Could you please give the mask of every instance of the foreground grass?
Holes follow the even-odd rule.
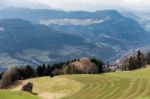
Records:
[[[81,89],[83,85],[83,84],[75,80],[73,80],[67,77],[63,76],[60,76],[52,78],[48,77],[42,77],[39,79],[40,78],[30,79],[27,81],[34,83],[34,86],[33,91],[37,93],[39,93],[39,95],[45,99],[61,98],[62,97],[73,94],[81,90]],[[51,97],[53,98],[48,98]]]
[[[43,77],[39,78],[29,79],[23,82],[27,82],[29,81],[33,83],[34,85],[33,92],[37,93],[39,97],[35,96],[34,96],[28,93],[23,93],[23,96],[19,95],[19,92],[15,92],[20,89],[21,85],[20,85],[14,89],[16,90],[5,92],[7,91],[0,91],[0,99],[39,99],[37,98],[46,99],[60,99],[58,98],[67,99],[150,99],[150,68],[144,68],[146,69],[135,70],[137,71],[126,72],[122,72],[110,73],[95,75],[70,75],[58,76],[53,78],[47,77]]]
[[[150,99],[150,68],[144,68],[146,69],[142,69],[134,71],[128,72],[124,72],[110,73],[99,75],[81,75],[67,76],[68,78],[73,79],[80,82],[84,83],[85,86],[78,92],[73,95],[63,98],[66,99],[77,99],[77,97],[80,97],[80,99]]]
[[[37,96],[33,95],[29,93],[23,92],[20,93],[19,91],[10,91],[6,90],[8,91],[4,90],[0,90],[0,99],[41,99]]]
[[[9,90],[13,91],[17,91],[20,90],[23,84],[24,83],[29,82],[32,82],[34,86],[33,87],[33,92],[37,94],[40,98],[45,99],[56,99],[64,97],[75,93],[81,90],[81,89],[84,84],[81,83],[75,80],[73,80],[64,76],[59,76],[51,78],[49,77],[42,77],[31,79],[30,79],[23,81],[24,82],[20,84],[16,87],[16,86]],[[33,98],[28,98],[31,99]],[[1,96],[0,98],[1,99]]]

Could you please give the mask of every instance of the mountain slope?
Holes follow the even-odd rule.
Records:
[[[84,40],[81,38],[77,36],[71,35],[63,34],[60,32],[53,30],[41,25],[34,25],[27,21],[22,20],[18,19],[5,19],[0,21],[0,27],[4,28],[4,31],[1,31],[1,43],[5,43],[6,44],[10,47],[13,43],[14,50],[19,48],[22,50],[22,48],[25,49],[29,49],[29,48],[33,49],[40,48],[45,49],[46,46],[46,48],[53,47],[59,47],[59,45],[61,46],[63,44],[74,45],[78,45],[84,43]],[[52,43],[56,43],[53,45],[48,44],[51,42]],[[7,36],[8,38],[6,38]],[[7,39],[9,38],[9,40]],[[18,45],[19,43],[19,47]],[[77,42],[78,41],[80,42]]]
[[[82,21],[87,21],[85,19],[90,19],[93,21],[95,20],[95,16],[93,19],[92,15],[93,16],[97,15],[95,13],[98,13],[99,17],[97,16],[97,21],[104,20],[101,22],[99,22],[87,25],[77,24],[79,25],[71,24],[65,24],[61,24],[52,22],[52,21],[56,21],[55,17],[54,19],[51,19],[50,17],[49,24],[45,22],[45,25],[47,25],[52,28],[59,30],[64,31],[68,33],[78,34],[79,35],[86,38],[87,40],[92,41],[94,40],[92,39],[97,39],[93,42],[98,42],[99,36],[103,35],[103,34],[114,38],[119,39],[125,40],[131,43],[140,42],[145,42],[148,40],[149,40],[147,36],[149,36],[149,33],[144,30],[137,22],[129,18],[127,18],[123,16],[116,11],[106,11],[108,12],[98,11],[100,12],[90,13],[91,17],[86,17],[84,20],[82,18]],[[59,19],[59,21],[66,19],[73,18],[70,16],[66,16],[68,17],[64,17],[64,19]],[[132,37],[136,35],[136,38],[132,38]],[[82,12],[80,15],[84,15]],[[41,22],[41,24],[44,24],[44,22]],[[74,12],[74,14],[76,13],[78,12]],[[93,38],[90,37],[93,36]],[[70,20],[69,20],[68,21],[72,21]],[[81,21],[80,19],[79,21]],[[105,14],[106,13],[108,14]]]
[[[0,13],[0,18],[18,18],[32,21],[37,22],[39,21],[37,20],[48,19],[62,19],[66,18],[73,19],[87,19],[91,18],[94,19],[98,19],[103,18],[107,16],[108,17],[113,15],[113,18],[117,18],[116,16],[120,15],[117,11],[113,10],[108,10],[93,12],[77,11],[72,11],[68,12],[59,10],[41,9],[36,9],[20,8],[11,7],[9,8],[10,7],[6,8],[0,10],[1,14]]]
[[[0,20],[0,26],[2,30],[0,32],[0,48],[1,46],[0,53],[0,64],[3,66],[9,66],[31,64],[36,65],[44,63],[51,63],[69,59],[73,59],[83,57],[83,56],[88,57],[101,57],[105,59],[107,59],[113,56],[115,52],[114,50],[113,50],[108,46],[101,45],[97,46],[91,43],[87,43],[84,39],[76,35],[68,34],[50,29],[48,27],[41,25],[32,24],[29,22],[24,20],[18,19],[2,19],[4,20]],[[105,53],[108,52],[108,55],[106,56],[105,57]]]
[[[93,12],[77,11],[72,11],[68,12],[56,10],[40,9],[35,9],[19,8],[15,8],[11,7],[13,8],[8,8],[2,9],[0,10],[1,14],[0,13],[0,18],[18,18],[28,20],[32,22],[40,23],[42,24],[49,25],[51,28],[55,28],[57,30],[66,31],[64,32],[76,34],[84,36],[87,38],[92,35],[96,36],[105,33],[105,35],[107,35],[118,38],[132,41],[136,41],[135,42],[139,40],[141,41],[146,41],[147,39],[147,32],[135,21],[122,15],[118,12],[115,10],[105,10]],[[135,36],[136,34],[136,38],[130,38],[131,36]],[[146,39],[146,40],[143,39],[143,37]],[[91,22],[92,20],[93,22],[93,23]]]
[[[150,33],[146,31],[141,27],[139,23],[134,20],[124,16],[118,12],[114,10],[106,10],[93,12],[75,11],[68,11],[68,12],[56,10],[38,9],[15,8],[6,8],[0,10],[0,17],[1,19],[6,18],[18,18],[28,20],[33,23],[36,24],[41,24],[43,25],[34,26],[28,25],[28,27],[26,27],[27,22],[24,22],[25,25],[21,24],[24,28],[28,28],[28,32],[27,30],[23,30],[24,33],[29,40],[22,40],[21,38],[20,42],[26,42],[25,44],[21,44],[19,49],[23,50],[25,48],[38,49],[39,47],[43,47],[42,48],[46,46],[47,49],[51,48],[51,51],[45,51],[45,53],[40,53],[41,54],[46,56],[45,58],[41,57],[40,58],[42,61],[46,59],[48,53],[55,53],[50,55],[55,58],[49,59],[50,60],[61,59],[65,59],[88,56],[96,57],[101,58],[108,61],[113,61],[129,50],[138,48],[143,47],[150,43]],[[64,34],[60,36],[67,35],[73,35],[74,37],[78,37],[80,38],[75,38],[69,37],[62,39],[59,38],[60,41],[56,40],[58,39],[58,34],[56,38],[55,35],[51,35],[51,37],[47,36],[47,31],[48,27],[47,29],[44,25],[48,26],[51,30],[54,29],[53,31],[55,30],[63,33]],[[32,31],[34,32],[39,31],[41,31],[37,29],[42,29],[42,31],[46,32],[45,34],[44,32],[45,37],[43,36],[44,39],[40,40],[38,39],[36,34],[36,39],[31,35],[30,35]],[[29,58],[33,59],[36,55],[37,53],[39,54],[40,51],[28,50],[27,49],[24,53],[28,53],[32,52],[32,57]],[[19,32],[21,32],[22,26],[21,28],[19,24],[17,26],[18,30],[10,30],[17,33],[18,37],[21,37]],[[0,32],[4,31],[4,27],[0,27]],[[14,49],[18,46],[16,41],[16,45],[13,45]],[[53,44],[49,44],[47,47],[48,42],[53,42]],[[39,44],[34,44],[38,40]],[[58,52],[54,51],[58,49],[60,50]],[[30,41],[33,37],[34,38],[32,42]],[[56,56],[56,52],[59,55],[60,56]],[[79,41],[84,38],[84,41]],[[27,36],[31,36],[30,37],[29,39]],[[9,54],[7,57],[10,58]],[[49,38],[52,40],[47,40]],[[69,44],[70,42],[74,44]],[[10,35],[13,37],[13,34]],[[79,46],[74,46],[74,45],[78,45]],[[70,38],[69,40],[67,39]],[[74,43],[76,42],[77,44]],[[68,44],[63,44],[66,43]],[[4,44],[3,47],[5,46]],[[5,50],[7,49],[6,47]]]

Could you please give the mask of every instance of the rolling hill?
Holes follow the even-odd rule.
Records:
[[[94,75],[70,75],[58,76],[53,78],[45,77],[29,79],[25,81],[22,81],[22,83],[29,81],[33,83],[34,85],[33,92],[37,93],[42,99],[50,99],[54,98],[59,99],[59,98],[66,99],[78,99],[76,98],[85,99],[92,99],[90,98],[99,99],[149,99],[150,97],[150,83],[149,85],[150,79],[150,72],[149,74],[150,69],[149,67],[147,68],[141,69],[133,71],[121,72],[110,73]],[[22,84],[20,84],[16,87],[9,90],[13,91],[11,92],[20,90],[20,88]],[[0,91],[0,95],[2,92],[4,91]],[[28,99],[34,99],[32,97]],[[1,99],[1,94],[0,97]],[[3,98],[6,99],[8,98]]]

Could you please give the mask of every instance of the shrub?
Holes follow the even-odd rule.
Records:
[[[0,87],[2,88],[6,88],[10,85],[15,81],[20,79],[19,73],[17,68],[15,67],[13,68],[12,68],[6,71],[2,76],[1,82],[1,86]]]

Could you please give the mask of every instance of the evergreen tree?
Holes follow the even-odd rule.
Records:
[[[29,65],[25,67],[25,79],[35,77],[36,76],[36,72],[35,72],[34,68]]]
[[[142,64],[141,54],[142,56],[142,54],[140,50],[138,50],[137,55],[137,64],[138,68],[141,68]]]
[[[103,73],[104,71],[104,66],[102,61],[94,58],[89,59],[91,60],[91,62],[95,63],[98,67],[98,73]]]
[[[146,55],[147,64],[150,64],[150,53],[149,51]]]
[[[42,66],[38,66],[36,69],[36,72],[37,76],[41,76],[39,77],[43,76],[43,74],[44,70]]]
[[[0,80],[2,78],[3,72],[1,72],[0,75]]]
[[[20,76],[20,80],[24,80],[26,77],[26,72],[24,67],[20,67],[19,69],[18,67],[18,72]]]
[[[142,54],[141,57],[141,67],[145,67],[146,63],[146,59],[144,54]]]
[[[136,67],[137,65],[137,64],[136,60],[137,62],[136,57],[132,56],[129,58],[129,67],[128,65],[129,70],[133,70],[137,69]]]
[[[45,72],[44,70],[44,75],[47,76],[49,76],[53,77],[52,72],[51,74],[52,70],[52,69],[50,65],[49,64],[46,68]]]

